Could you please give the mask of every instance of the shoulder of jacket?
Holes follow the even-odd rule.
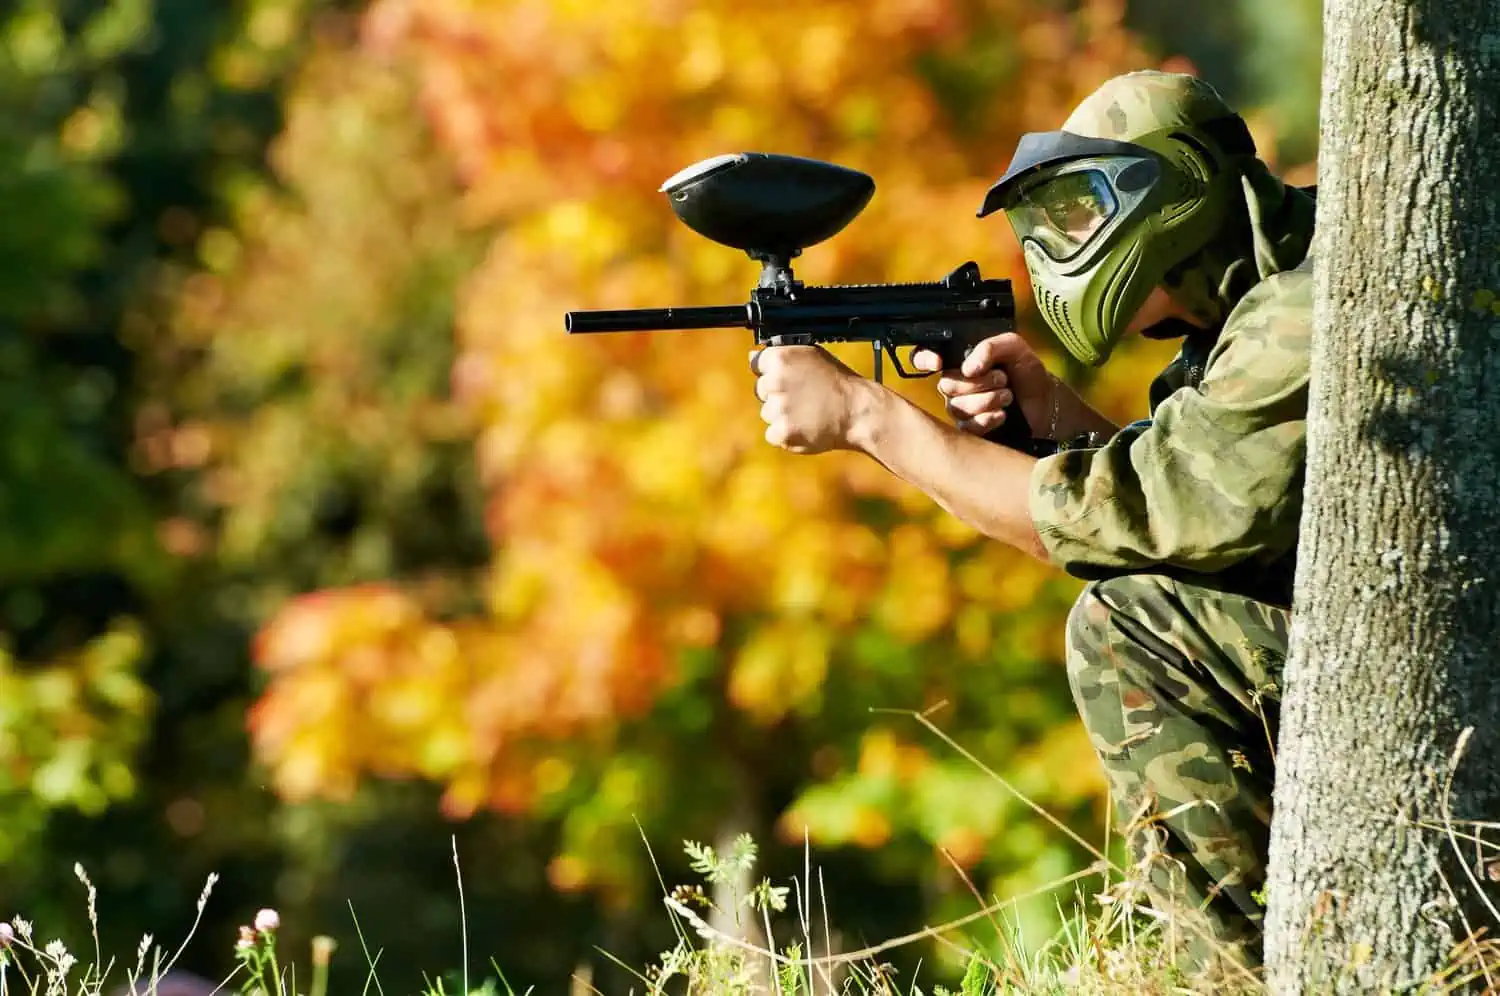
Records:
[[[1224,335],[1230,335],[1247,326],[1258,326],[1274,318],[1312,322],[1313,260],[1310,255],[1294,268],[1274,274],[1258,283],[1245,294],[1225,320]]]

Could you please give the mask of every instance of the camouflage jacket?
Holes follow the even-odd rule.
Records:
[[[1311,260],[1296,268],[1270,277],[1246,292],[1220,328],[1189,337],[1175,361],[1150,386],[1151,418],[1127,426],[1099,448],[1067,450],[1040,460],[1033,471],[1030,508],[1039,536],[1053,561],[1075,576],[1092,579],[1140,571],[1192,576],[1217,575],[1225,587],[1268,601],[1289,606],[1304,480],[1306,416],[1312,319]]]

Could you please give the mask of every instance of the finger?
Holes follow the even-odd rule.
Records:
[[[984,435],[1005,422],[1005,413],[1001,412],[986,412],[971,418],[961,419],[955,423],[958,428],[964,432],[976,435]]]
[[[919,348],[913,351],[911,358],[912,366],[919,370],[929,372],[937,372],[943,369],[941,357],[935,351],[924,348]]]
[[[944,376],[939,379],[937,387],[939,393],[947,397],[953,397],[980,392],[1005,388],[1008,384],[1008,376],[1002,368],[996,368],[974,377],[954,377]]]
[[[1011,331],[983,340],[967,355],[960,370],[966,376],[973,377],[997,365],[1004,364],[1017,358],[1029,348],[1022,337]]]
[[[779,397],[772,397],[764,402],[759,413],[762,420],[768,424],[774,423],[782,419],[784,412],[784,405]]]
[[[975,419],[961,419],[955,423],[956,427],[961,431],[969,434],[983,436],[987,430],[981,427]]]
[[[1006,420],[1006,415],[1004,409],[983,412],[976,415],[972,420],[981,433],[989,432],[1003,424]]]
[[[790,384],[795,383],[795,379],[787,374],[779,364],[762,364],[762,366],[769,366],[773,369],[763,371],[757,379],[756,386],[757,397],[764,401],[785,392]]]
[[[760,377],[761,372],[759,366],[761,357],[763,353],[762,348],[752,349],[749,353],[749,365],[751,372]]]
[[[785,426],[779,423],[771,423],[766,429],[764,435],[766,442],[773,446],[780,448],[786,448],[788,441],[788,437]]]
[[[1013,394],[1007,390],[1002,390],[963,395],[951,400],[951,407],[966,417],[976,417],[986,412],[1001,411],[1013,401]]]

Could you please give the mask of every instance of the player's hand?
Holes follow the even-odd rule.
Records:
[[[765,437],[767,442],[795,453],[808,454],[849,447],[849,431],[855,416],[855,405],[860,388],[868,382],[824,349],[814,346],[772,346],[750,352],[750,368],[757,376],[755,394],[763,403],[760,413],[767,426]]]
[[[960,430],[984,436],[1005,422],[1004,409],[1017,399],[1028,422],[1039,435],[1047,430],[1056,383],[1037,355],[1019,334],[1011,332],[984,339],[968,354],[960,368],[942,369],[936,388],[944,398],[947,412]],[[925,371],[940,371],[940,359],[933,350],[919,349],[912,357],[913,366]]]

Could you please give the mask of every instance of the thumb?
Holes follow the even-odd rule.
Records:
[[[993,367],[1007,365],[1027,355],[1030,351],[1030,347],[1018,333],[1008,332],[982,340],[966,357],[962,365],[962,372],[966,377],[975,378]]]

